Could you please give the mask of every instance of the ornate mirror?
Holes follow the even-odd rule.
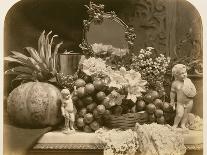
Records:
[[[104,5],[97,5],[92,2],[89,2],[91,3],[87,6],[89,16],[89,20],[85,20],[83,21],[84,27],[84,38],[82,43],[80,46],[85,53],[88,52],[88,54],[92,54],[92,53],[96,52],[97,47],[103,46],[101,47],[103,48],[111,48],[127,53],[132,49],[134,40],[136,37],[135,33],[133,28],[128,26],[119,18],[117,16],[113,11],[105,13],[104,10]]]

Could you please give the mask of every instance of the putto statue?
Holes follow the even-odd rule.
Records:
[[[63,133],[69,133],[76,130],[74,128],[75,115],[74,112],[75,114],[75,108],[73,104],[73,102],[71,98],[72,95],[71,95],[69,90],[68,89],[64,89],[61,91],[62,97],[61,112],[63,116],[65,119],[65,124],[64,128]]]
[[[172,82],[170,95],[171,103],[171,104],[176,111],[176,115],[174,121],[174,127],[178,127],[178,126],[180,122],[180,127],[184,129],[187,127],[185,126],[188,118],[188,113],[190,113],[192,109],[193,105],[193,99],[196,94],[196,89],[194,85],[190,79],[188,78],[187,77],[187,69],[185,65],[181,64],[176,64],[172,69],[172,75],[174,76],[175,80]],[[175,100],[175,96],[176,98],[176,103]],[[176,109],[175,106],[175,102],[176,104]]]

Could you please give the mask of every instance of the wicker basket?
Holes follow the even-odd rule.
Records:
[[[136,123],[138,122],[138,123],[142,124],[147,123],[148,119],[148,115],[147,112],[143,111],[135,113],[130,113],[124,114],[120,116],[110,115],[108,122],[107,121],[108,127],[112,128],[116,128],[127,129],[134,128]]]

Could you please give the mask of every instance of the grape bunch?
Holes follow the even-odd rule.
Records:
[[[149,90],[142,98],[137,101],[137,107],[138,111],[143,110],[145,110],[148,114],[148,119],[149,123],[157,122],[159,124],[166,124],[164,123],[172,124],[172,122],[174,118],[175,114],[173,110],[173,107],[167,102],[161,100],[158,92],[154,90]]]
[[[109,106],[106,105],[108,100],[107,95],[111,93],[102,80],[95,80],[90,83],[86,83],[83,79],[78,79],[73,83],[76,87],[76,89],[73,93],[72,98],[74,104],[77,110],[76,117],[76,125],[79,130],[81,130],[85,132],[93,132],[95,131],[104,125],[104,122],[111,112],[110,113]]]

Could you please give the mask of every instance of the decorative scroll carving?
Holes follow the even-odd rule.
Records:
[[[137,34],[140,30],[140,34],[139,37],[143,37],[138,40],[137,38],[136,44],[140,45],[144,47],[151,46],[153,47],[160,52],[164,53],[165,54],[167,47],[167,43],[166,22],[166,1],[160,0],[138,0],[134,1],[130,1],[132,2],[130,9],[132,6],[132,12],[130,13],[125,12],[124,14],[126,14],[123,16],[128,16],[129,18],[128,22],[132,25],[137,28],[138,26]]]

